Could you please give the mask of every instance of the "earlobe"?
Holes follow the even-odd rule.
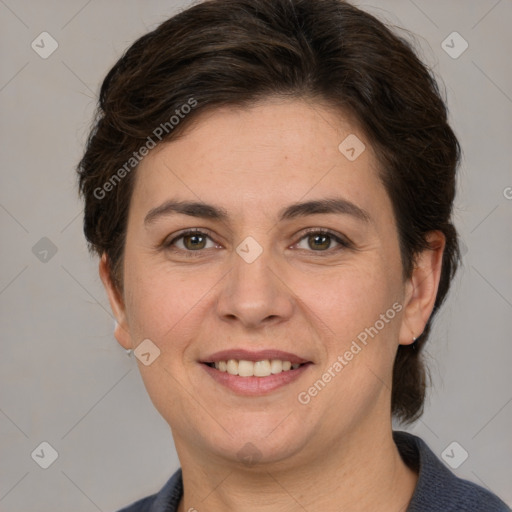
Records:
[[[115,318],[114,336],[121,346],[127,350],[132,348],[132,344],[126,317],[126,311],[123,297],[117,287],[112,281],[109,263],[106,253],[103,253],[99,263],[99,274],[108,296],[110,305]]]
[[[429,247],[416,256],[413,272],[406,284],[406,289],[403,319],[398,342],[403,345],[412,344],[423,332],[434,307],[441,275],[443,255],[445,244],[445,235],[439,231],[432,231],[427,236]]]

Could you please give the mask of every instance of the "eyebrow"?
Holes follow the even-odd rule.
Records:
[[[291,204],[280,211],[278,217],[279,221],[289,220],[305,216],[319,214],[338,214],[349,215],[357,219],[367,223],[371,222],[371,218],[368,212],[348,200],[339,197],[335,197]],[[169,200],[159,206],[154,208],[149,211],[144,220],[144,224],[148,226],[160,218],[169,216],[173,214],[181,214],[201,218],[229,222],[229,214],[224,208],[200,202]]]

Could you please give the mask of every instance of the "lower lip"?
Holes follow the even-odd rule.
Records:
[[[213,379],[230,389],[238,394],[249,396],[255,396],[269,393],[277,389],[298,379],[313,363],[307,363],[294,370],[283,371],[279,374],[275,374],[265,377],[241,377],[236,375],[232,375],[226,372],[222,372],[203,363],[201,365]]]

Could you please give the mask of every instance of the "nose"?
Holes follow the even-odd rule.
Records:
[[[278,265],[270,250],[263,249],[260,255],[253,261],[249,258],[244,258],[243,251],[241,257],[237,252],[233,252],[231,269],[222,281],[223,285],[219,293],[217,304],[217,314],[224,321],[234,323],[238,322],[246,328],[250,329],[265,328],[272,324],[288,320],[293,313],[294,307],[293,291],[287,286],[285,273],[279,271]]]

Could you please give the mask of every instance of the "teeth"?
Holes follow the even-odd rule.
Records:
[[[253,368],[254,376],[260,377],[264,377],[268,376],[272,374],[271,369],[271,364],[269,360],[265,360],[261,361],[255,362],[252,364]],[[239,367],[240,369],[240,364]]]
[[[232,359],[227,361],[227,372],[232,375],[238,375],[238,363],[236,360],[232,360]]]
[[[299,368],[300,364],[293,364],[289,361],[284,361],[275,359],[269,360],[263,360],[255,362],[244,360],[237,360],[231,359],[227,361],[220,361],[213,363],[216,369],[222,372],[226,372],[232,375],[237,375],[243,377],[252,377],[250,376],[264,377],[290,370]]]
[[[276,360],[274,359],[270,361],[270,369],[272,374],[276,374],[281,373],[281,372],[283,369],[283,362],[280,360]]]
[[[254,375],[254,363],[244,360],[240,360],[238,363],[238,375],[242,377],[249,377]]]

